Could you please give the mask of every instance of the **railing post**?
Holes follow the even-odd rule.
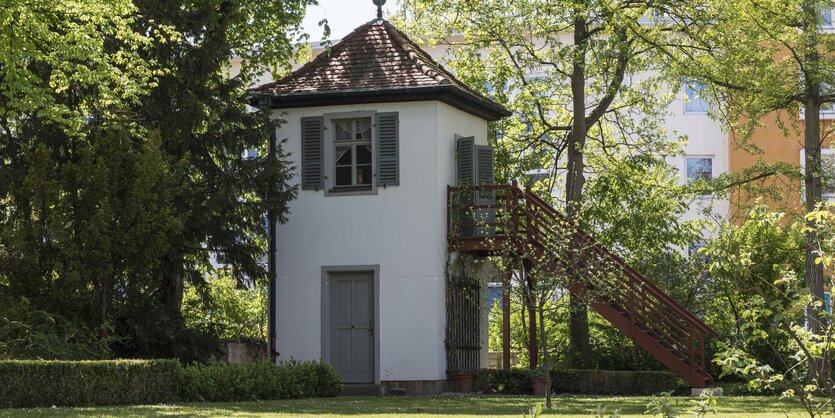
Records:
[[[696,365],[695,342],[695,338],[691,329],[690,336],[690,355],[691,377],[691,381],[695,381],[696,377]]]

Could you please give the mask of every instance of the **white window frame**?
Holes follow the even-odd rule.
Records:
[[[324,173],[325,196],[343,196],[366,195],[373,195],[377,194],[377,177],[376,173],[377,165],[377,160],[376,115],[377,111],[356,111],[352,112],[344,112],[324,114],[324,146],[323,148],[325,168]],[[340,188],[335,187],[335,173],[336,169],[335,162],[335,125],[336,121],[348,119],[362,119],[364,118],[370,119],[371,125],[371,186],[368,188],[356,188],[352,187]],[[354,144],[361,141],[345,141],[344,144]],[[356,157],[356,152],[353,156],[354,162]]]
[[[711,160],[711,175],[710,179],[715,179],[715,161],[716,159],[714,155],[687,155],[684,157],[683,172],[683,184],[687,185],[691,184],[689,179],[688,170],[688,160],[693,159],[707,159]]]
[[[835,33],[835,21],[833,21],[835,18],[835,9],[829,9],[830,15],[830,20],[829,24],[823,23],[822,24],[820,30],[824,33]]]
[[[800,150],[800,163],[801,173],[805,173],[805,148]],[[821,198],[825,201],[830,202],[835,201],[835,193],[823,193]],[[823,158],[824,155],[835,155],[835,148],[821,148],[821,157]],[[805,199],[805,182],[801,181],[801,200]]]

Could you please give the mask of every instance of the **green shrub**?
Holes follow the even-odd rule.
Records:
[[[483,369],[478,372],[475,383],[475,390],[479,392],[491,394],[499,393],[504,394],[529,394],[533,392],[528,370],[524,369],[512,369],[508,370],[500,369]]]
[[[71,406],[101,405],[110,404],[144,404],[166,402],[175,400],[175,386],[179,363],[172,360],[131,360],[75,361],[13,360],[0,361],[0,407]]]
[[[606,395],[646,395],[664,392],[683,391],[688,393],[688,388],[678,376],[670,372],[662,371],[616,371],[594,370],[553,370],[551,374],[553,390],[558,393],[595,394]],[[523,369],[482,369],[477,376],[475,384],[476,391],[487,393],[516,394],[528,394],[532,393],[529,370]]]
[[[234,401],[337,396],[342,390],[341,380],[331,366],[316,362],[301,362],[291,361],[276,365],[269,362],[262,362],[251,364],[236,364],[216,363],[205,365],[194,365],[183,368],[180,374],[179,393],[181,399],[191,401]]]
[[[597,370],[556,370],[551,372],[553,390],[558,393],[595,394],[606,395],[649,395],[664,392],[689,392],[689,388],[676,374],[666,371],[619,371]]]

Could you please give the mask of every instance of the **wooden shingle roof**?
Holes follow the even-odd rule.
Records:
[[[506,109],[469,88],[450,73],[387,21],[379,19],[367,23],[357,28],[329,50],[321,53],[314,59],[290,74],[280,79],[253,89],[254,94],[271,96],[272,108],[280,108],[401,101],[438,100],[488,120],[495,120],[510,114]]]

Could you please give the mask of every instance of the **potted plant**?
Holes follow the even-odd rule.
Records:
[[[534,395],[541,396],[545,396],[547,391],[547,378],[545,370],[541,368],[537,368],[530,371],[530,379],[532,386]]]
[[[456,387],[456,391],[462,393],[472,393],[474,386],[475,374],[471,372],[459,372],[453,374],[453,379],[455,383]]]

